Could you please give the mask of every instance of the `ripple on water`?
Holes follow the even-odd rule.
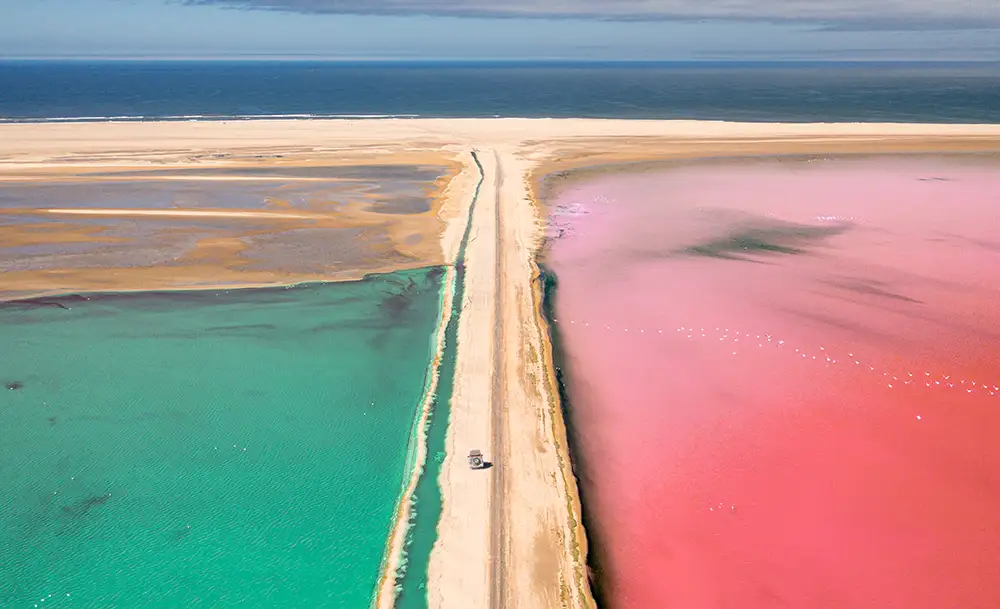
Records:
[[[440,271],[432,269],[377,276],[362,282],[305,286],[288,289],[92,296],[88,299],[65,299],[69,306],[13,306],[0,309],[0,341],[6,346],[0,380],[18,386],[0,391],[0,425],[7,431],[0,449],[0,559],[0,606],[140,606],[366,606],[371,598],[404,472],[405,452],[431,352],[430,336],[439,318]],[[388,312],[381,304],[401,293],[407,304]]]

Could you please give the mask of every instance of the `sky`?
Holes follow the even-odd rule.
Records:
[[[255,58],[477,60],[758,60],[781,59],[826,60],[1000,60],[1000,0],[0,0],[0,58]]]

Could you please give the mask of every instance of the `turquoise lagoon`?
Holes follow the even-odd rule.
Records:
[[[368,277],[365,281],[268,289],[96,295],[0,304],[0,383],[0,418],[0,607],[367,607],[371,601],[401,488],[409,473],[414,426],[426,384],[440,311],[443,269],[433,268]]]

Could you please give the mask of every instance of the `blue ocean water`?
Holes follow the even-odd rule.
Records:
[[[208,61],[204,62],[136,61],[98,62],[0,61],[0,120],[127,117],[148,118],[381,115],[435,117],[597,117],[763,121],[1000,122],[1000,63],[489,63],[438,63]]]

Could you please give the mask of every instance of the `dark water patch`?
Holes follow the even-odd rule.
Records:
[[[576,478],[581,504],[582,523],[586,533],[588,550],[587,561],[589,584],[598,607],[610,607],[610,600],[613,596],[605,572],[605,543],[600,533],[596,516],[588,507],[589,486],[585,460],[581,449],[582,441],[574,420],[570,391],[571,375],[571,361],[565,349],[565,345],[557,319],[557,298],[558,278],[554,271],[543,263],[539,263],[540,277],[542,284],[542,312],[548,324],[550,341],[561,412],[567,431],[572,472]]]
[[[444,276],[446,272],[445,268],[441,266],[437,266],[429,269],[427,273],[427,280],[431,282],[440,282]]]
[[[105,505],[112,499],[112,494],[109,492],[101,494],[93,494],[72,504],[63,506],[61,510],[63,515],[72,518],[80,518],[85,516],[95,509]]]
[[[414,277],[408,277],[405,281],[398,279],[391,281],[383,281],[382,296],[378,306],[383,318],[394,321],[403,321],[410,310],[414,300],[429,291],[438,292],[440,288],[440,283],[444,275],[444,268],[436,267],[428,271],[422,282],[418,282]]]
[[[219,326],[205,327],[201,332],[231,335],[236,334],[245,334],[249,333],[256,334],[263,332],[273,331],[278,329],[277,324],[249,324],[245,325]]]
[[[377,213],[409,215],[410,214],[419,214],[429,211],[430,207],[430,201],[428,197],[424,196],[397,196],[389,198],[378,200],[371,205],[371,209]]]
[[[968,238],[963,238],[963,240],[971,244],[984,249],[990,252],[1000,254],[1000,241],[993,241]]]
[[[177,528],[173,531],[171,536],[172,540],[176,542],[182,540],[186,538],[190,535],[192,529],[190,525],[186,525]]]
[[[923,304],[923,301],[909,297],[899,293],[886,289],[886,283],[874,280],[844,278],[846,279],[830,280],[822,282],[832,286],[858,294],[874,296],[887,299],[917,304]]]
[[[792,307],[781,304],[773,305],[774,310],[787,315],[804,319],[814,323],[848,333],[861,341],[874,343],[880,346],[892,345],[900,349],[905,349],[905,343],[901,342],[898,336],[891,335],[876,330],[871,326],[841,317],[806,309],[801,307]]]
[[[263,305],[287,304],[294,302],[301,291],[320,289],[329,285],[345,285],[377,281],[381,274],[370,274],[360,279],[334,282],[306,282],[288,285],[252,287],[133,291],[109,292],[88,292],[84,294],[70,294],[4,301],[0,301],[0,309],[52,307],[70,310],[74,304],[90,303],[127,306],[147,311],[171,311],[180,306],[204,305],[219,302],[229,305],[242,305],[252,303]]]
[[[730,228],[725,235],[673,251],[677,254],[731,260],[754,261],[746,256],[778,254],[795,255],[806,253],[808,246],[814,245],[830,237],[841,234],[848,230],[851,225],[841,224],[826,226],[811,226],[780,222],[767,222],[757,221],[750,224]]]
[[[195,340],[203,340],[208,336],[241,338],[268,342],[276,338],[287,340],[287,328],[272,324],[252,324],[245,326],[219,326],[212,329],[194,329],[187,331],[166,330],[130,331],[115,332],[110,335],[119,338],[137,338],[141,337],[184,341]],[[303,327],[294,334],[301,337],[355,330],[383,332],[396,328],[408,320],[400,318],[391,318],[387,316],[377,316],[373,318],[358,318],[335,321]],[[379,313],[377,307],[369,306],[373,314]]]
[[[47,297],[8,301],[0,301],[0,309],[23,309],[46,308],[52,308],[68,310],[72,308],[70,305],[88,300],[88,298],[83,296],[66,296],[62,297]]]
[[[376,331],[383,331],[392,328],[395,324],[382,319],[356,321],[358,320],[349,320],[341,322],[333,322],[320,324],[303,329],[301,333],[308,334],[317,334],[322,333],[337,332],[352,328]]]
[[[408,311],[413,299],[419,292],[417,285],[411,278],[409,283],[401,288],[397,291],[385,292],[379,307],[384,316],[391,318],[398,318],[403,316]]]

